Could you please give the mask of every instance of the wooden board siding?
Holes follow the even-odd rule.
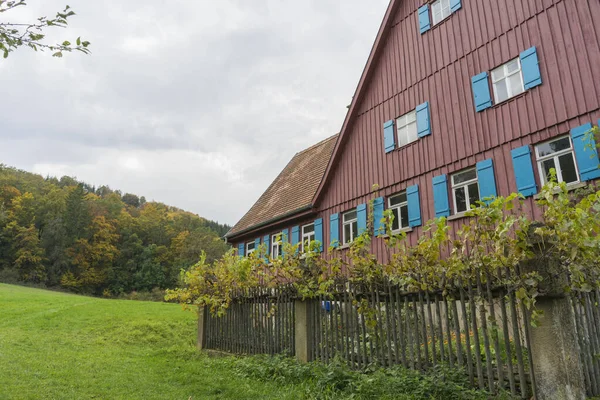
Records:
[[[375,72],[365,87],[357,116],[348,125],[345,138],[317,204],[317,208],[324,221],[324,235],[329,238],[329,215],[355,207],[371,198],[372,184],[380,185],[379,195],[389,196],[415,184],[419,184],[423,222],[433,218],[432,177],[445,173],[452,173],[488,158],[494,158],[498,194],[503,196],[516,191],[510,151],[522,145],[537,143],[556,136],[568,133],[571,128],[590,122],[596,124],[600,114],[600,2],[596,0],[462,0],[462,9],[423,35],[419,35],[417,9],[424,1],[408,0],[400,3],[393,19],[394,25],[374,66]],[[533,45],[537,47],[543,84],[517,97],[479,113],[475,112],[470,77],[494,68],[514,58]],[[432,135],[386,155],[383,143],[383,123],[406,113],[425,101],[430,102]],[[537,216],[531,203],[525,205],[530,215]],[[385,257],[380,244],[374,243],[378,254]],[[409,240],[415,241],[421,231],[419,227]]]

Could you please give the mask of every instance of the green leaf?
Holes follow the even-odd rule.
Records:
[[[81,45],[81,39],[82,38],[78,37],[76,42],[78,47],[79,46]]]

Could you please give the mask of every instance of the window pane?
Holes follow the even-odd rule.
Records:
[[[466,198],[465,193],[465,189],[466,188],[462,187],[454,190],[456,201],[456,212],[458,213],[463,212],[467,210]]]
[[[405,228],[409,226],[408,207],[409,206],[404,206],[400,208],[401,214],[401,222],[400,226],[403,228]]]
[[[415,122],[416,120],[416,112],[412,112],[407,114],[406,115],[406,122],[408,123]]]
[[[314,232],[314,224],[310,224],[303,227],[303,234],[307,234],[311,232]]]
[[[398,147],[401,147],[409,143],[408,141],[407,134],[407,128],[403,127],[405,128],[399,128],[398,131]]]
[[[449,5],[442,8],[442,19],[443,19],[447,18],[450,14],[450,10]]]
[[[407,143],[415,142],[418,138],[417,130],[417,126],[416,122],[414,122],[410,124],[406,127],[407,134],[406,132],[407,139]]]
[[[406,123],[405,118],[404,116],[400,116],[402,117],[398,117],[396,121],[396,125],[399,131],[402,127],[404,127]]]
[[[519,63],[518,59],[516,59],[506,64],[507,73],[509,74],[519,70]]]
[[[478,178],[477,177],[476,171],[475,169],[471,169],[466,171],[455,174],[452,176],[454,185],[458,184]]]
[[[400,226],[400,221],[398,212],[398,208],[391,209],[394,216],[394,219],[392,225],[392,230],[398,230]]]
[[[494,90],[496,98],[496,102],[498,103],[504,101],[509,98],[508,93],[507,83],[506,79],[504,79],[494,84]]]
[[[351,239],[351,224],[348,224],[344,225],[344,244],[350,243]]]
[[[524,88],[522,82],[521,75],[519,74],[514,74],[508,78],[511,89],[511,92],[512,96],[516,96],[524,91]]]
[[[543,157],[554,153],[559,151],[566,150],[571,148],[571,143],[569,137],[565,137],[558,140],[551,142],[542,144],[537,146],[538,156]]]
[[[495,82],[503,78],[504,78],[504,70],[503,66],[492,71],[492,78],[494,82]]]
[[[395,206],[407,201],[407,196],[405,192],[398,195],[391,197],[389,201],[390,206]]]
[[[550,179],[550,170],[555,168],[555,166],[554,159],[550,159],[542,162],[542,168],[544,175],[544,182],[548,182]]]
[[[473,183],[468,186],[469,198],[469,202],[471,207],[472,207],[477,205],[477,201],[479,201],[479,194],[478,183]]]
[[[358,234],[358,225],[356,221],[351,224],[352,230],[352,236],[353,238],[357,236]]]
[[[577,182],[578,180],[575,164],[572,153],[568,153],[559,157],[559,162],[563,180],[564,182],[569,183]]]
[[[344,214],[344,222],[357,218],[357,212],[355,211],[351,211]]]

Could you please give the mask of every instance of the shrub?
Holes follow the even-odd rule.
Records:
[[[389,399],[422,400],[440,399],[451,400],[486,400],[492,398],[489,393],[471,389],[463,371],[441,367],[436,368],[425,374],[399,367],[384,370],[379,369],[366,373],[351,370],[339,359],[328,365],[317,363],[302,364],[294,359],[277,356],[255,356],[236,360],[233,368],[240,377],[266,381],[274,381],[282,385],[304,385],[304,399]],[[494,398],[499,399],[510,399],[509,395],[504,393]]]

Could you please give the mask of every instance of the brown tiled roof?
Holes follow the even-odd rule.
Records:
[[[338,135],[337,134],[296,154],[258,200],[233,228],[227,233],[227,237],[235,236],[252,228],[311,206],[312,201],[329,162]]]

